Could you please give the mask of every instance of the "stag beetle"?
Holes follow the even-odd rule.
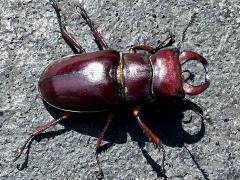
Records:
[[[120,101],[126,101],[132,108],[132,114],[136,119],[137,123],[151,141],[159,147],[162,147],[160,139],[148,128],[142,120],[140,107],[143,102],[150,102],[154,100],[169,99],[183,99],[185,95],[196,95],[202,93],[209,85],[209,81],[207,77],[207,63],[206,59],[196,52],[188,51],[180,52],[180,48],[167,48],[175,42],[174,35],[170,35],[167,39],[154,48],[148,45],[139,45],[131,47],[128,53],[123,53],[109,48],[106,42],[98,31],[82,6],[78,6],[81,15],[90,29],[97,45],[100,51],[88,53],[86,53],[84,49],[66,29],[62,22],[60,14],[60,9],[56,2],[52,1],[52,6],[56,13],[62,37],[66,42],[75,54],[56,61],[48,66],[43,72],[38,83],[40,94],[43,100],[51,106],[64,111],[64,115],[60,119],[55,119],[44,125],[37,128],[31,135],[24,145],[18,152],[15,160],[19,158],[25,148],[33,138],[49,128],[57,124],[62,121],[67,121],[73,112],[83,113],[88,112],[109,111],[108,121],[101,133],[97,141],[96,148],[97,153],[103,140],[108,127],[114,116],[114,110]],[[190,60],[199,61],[203,66],[206,73],[205,82],[197,86],[194,86],[187,83],[182,74],[181,65]],[[98,155],[97,158],[100,174],[101,170]],[[188,26],[193,22],[191,21]]]

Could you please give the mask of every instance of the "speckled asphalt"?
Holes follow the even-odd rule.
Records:
[[[181,123],[188,120],[192,112],[186,102],[178,103],[173,106],[163,104],[152,107],[148,106],[144,110],[144,117],[147,123],[162,140],[166,153],[166,176],[172,180],[212,179],[216,180],[225,179],[240,179],[240,110],[239,106],[240,92],[240,2],[236,0],[205,0],[201,1],[187,0],[156,0],[118,0],[107,1],[85,0],[84,6],[111,48],[124,52],[133,45],[144,43],[155,46],[168,35],[170,29],[176,36],[175,47],[182,37],[182,33],[192,14],[198,12],[196,21],[188,30],[184,44],[181,50],[193,50],[203,55],[209,61],[209,76],[211,84],[207,91],[195,97],[187,97],[202,108],[203,114],[209,116],[213,121],[213,127],[209,126],[206,122],[202,123],[200,118],[193,113],[192,122],[187,124]],[[38,93],[37,82],[42,71],[47,65],[57,59],[72,53],[59,35],[57,20],[52,8],[48,1],[27,0],[0,0],[1,5],[0,10],[0,179],[96,179],[97,166],[95,156],[95,144],[99,133],[106,122],[106,113],[80,115],[64,126],[58,125],[52,128],[32,142],[27,157],[25,153],[17,162],[12,162],[15,152],[24,142],[34,128],[47,122],[52,118],[45,108]],[[106,179],[162,179],[160,169],[162,156],[148,140],[137,126],[133,118],[124,111],[116,118],[116,122],[112,125],[104,142],[104,151],[100,154],[102,168]],[[62,0],[59,4],[62,8],[64,22],[71,32],[87,51],[98,51],[87,26],[82,24],[82,20],[75,8],[79,2]],[[197,71],[199,66],[192,65],[193,69]]]

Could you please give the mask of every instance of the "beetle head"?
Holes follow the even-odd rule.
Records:
[[[174,99],[179,98],[184,98],[185,94],[191,95],[195,95],[199,94],[205,90],[209,86],[209,82],[206,74],[205,78],[205,82],[201,85],[195,86],[188,84],[183,78],[182,74],[181,65],[188,61],[193,60],[201,62],[207,75],[207,61],[200,55],[194,52],[190,51],[186,51],[180,54],[179,49],[174,48],[172,49],[164,49],[159,51],[151,57],[151,61],[153,69],[152,90],[152,94],[157,98],[170,98]]]

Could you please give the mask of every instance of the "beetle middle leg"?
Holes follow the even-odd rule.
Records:
[[[99,49],[99,50],[108,49],[108,46],[106,42],[99,31],[97,29],[94,24],[89,17],[86,11],[81,4],[76,7],[80,9],[80,13],[82,17],[85,21],[86,23],[89,27],[95,39],[95,41]]]
[[[57,119],[55,119],[51,121],[44,125],[38,127],[34,130],[30,136],[26,141],[24,145],[20,148],[16,155],[15,159],[13,161],[15,162],[22,154],[25,148],[29,146],[30,143],[35,137],[43,132],[49,128],[54,126],[60,122],[67,119],[68,117],[69,119],[70,114],[69,112],[65,112],[63,116],[61,118]]]
[[[101,132],[96,144],[96,158],[99,169],[99,176],[100,176],[99,178],[103,179],[104,177],[104,176],[100,163],[99,156],[98,156],[101,144],[105,136],[107,130],[116,112],[114,111],[110,111],[108,116],[108,120],[107,123]]]
[[[164,173],[165,173],[164,163],[165,161],[165,151],[162,145],[160,140],[146,125],[142,120],[141,117],[141,111],[140,106],[137,106],[133,107],[133,115],[136,119],[139,126],[143,131],[148,138],[156,145],[159,150],[162,150],[163,155],[162,159],[162,163],[161,165],[162,169],[161,169],[163,174]]]
[[[51,4],[55,11],[56,12],[59,26],[61,35],[62,37],[75,54],[80,54],[85,52],[85,50],[67,30],[65,26],[64,26],[62,22],[60,13],[61,9],[59,8],[57,3],[53,0],[49,0],[51,1]]]

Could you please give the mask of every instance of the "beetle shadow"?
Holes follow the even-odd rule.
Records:
[[[192,144],[201,140],[205,132],[205,127],[202,118],[200,122],[200,129],[193,134],[186,131],[183,127],[184,112],[188,110],[196,111],[202,114],[201,108],[189,100],[181,100],[183,101],[170,102],[168,101],[154,102],[142,105],[142,110],[143,120],[146,124],[160,139],[165,146],[176,147],[184,147],[184,143]],[[149,140],[138,126],[135,119],[129,115],[129,108],[125,104],[119,107],[119,110],[114,119],[108,130],[104,139],[107,142],[101,146],[100,152],[107,151],[113,144],[122,144],[126,143],[128,133],[132,140],[138,143],[138,145],[147,161],[159,177],[167,178],[165,174],[161,170],[161,166],[156,162],[152,158],[144,148],[146,142],[149,142]],[[65,121],[60,124],[66,128],[63,130],[53,131],[49,131],[37,136],[34,140],[40,141],[45,138],[55,137],[71,130],[93,137],[98,138],[107,121],[108,112],[100,112],[98,113],[90,113],[74,114],[70,117],[69,121]],[[49,113],[56,119],[62,117],[63,113],[62,111],[56,109],[44,102],[44,104]],[[194,159],[193,155],[188,151],[193,160],[205,179],[208,179],[207,175],[204,170],[201,169],[199,165]],[[27,157],[19,170],[27,167],[28,156],[30,145],[27,150]]]
[[[208,175],[204,169],[202,169],[194,157],[194,156],[187,147],[186,144],[192,144],[196,143],[201,140],[205,133],[205,126],[204,121],[202,117],[196,118],[198,121],[194,125],[198,125],[198,128],[192,128],[196,130],[194,132],[190,132],[185,128],[186,124],[191,127],[194,120],[191,115],[188,121],[184,121],[186,118],[184,112],[189,111],[203,115],[202,109],[197,105],[189,100],[185,99],[187,100],[179,101],[172,103],[166,102],[161,104],[155,103],[151,106],[146,106],[144,110],[145,118],[145,122],[148,126],[160,139],[164,145],[171,147],[181,147],[186,149],[193,161],[197,168],[201,173],[204,179],[209,180]],[[143,154],[147,161],[151,166],[156,173],[158,177],[161,177],[167,180],[167,176],[161,171],[161,166],[153,160],[151,156],[147,153],[144,148],[147,141],[138,141],[138,144]],[[132,140],[137,141],[137,134],[132,134]],[[153,108],[153,106],[158,108]]]
[[[164,145],[172,147],[186,147],[185,144],[194,144],[201,140],[205,133],[205,126],[202,118],[197,125],[198,127],[196,132],[190,133],[184,129],[184,124],[191,124],[187,126],[191,126],[194,120],[190,117],[189,122],[182,120],[187,118],[184,115],[184,111],[196,111],[201,114],[203,113],[201,108],[191,101],[184,99],[186,100],[172,102],[166,101],[148,103],[142,105],[142,110],[143,120],[146,124],[160,139]],[[129,114],[129,108],[125,103],[119,107],[119,110],[109,128],[104,139],[107,142],[101,146],[100,152],[105,151],[115,144],[122,144],[126,143],[128,133],[132,141],[138,142],[138,145],[147,161],[158,176],[165,177],[165,176],[161,170],[161,166],[155,162],[144,148],[146,142],[149,142],[149,140],[138,126],[134,118]],[[68,130],[72,130],[93,137],[98,138],[107,121],[108,112],[103,112],[99,113],[94,113],[76,114],[68,121],[63,122],[62,125]],[[58,118],[63,115],[57,110],[46,104],[45,103],[47,109],[52,116]],[[194,159],[193,155],[188,151],[196,166],[207,180],[207,176]]]
[[[202,110],[199,106],[192,102],[188,100],[182,100],[173,102],[165,101],[167,102],[162,101],[161,103],[155,102],[144,104],[142,104],[142,118],[145,124],[161,139],[162,143],[168,146],[173,147],[183,147],[184,143],[191,144],[195,143],[201,140],[205,133],[205,126],[203,120],[199,121],[200,125],[200,129],[193,134],[188,132],[184,129],[183,124],[189,124],[193,121],[191,116],[189,121],[183,121],[184,117],[184,112],[189,110],[196,111],[201,114],[203,114]],[[127,139],[127,134],[129,134],[132,140],[138,142],[149,142],[148,138],[144,135],[134,119],[130,114],[128,105],[124,104],[118,107],[118,112],[109,127],[104,140],[110,143],[115,144],[121,144],[126,143]],[[75,113],[70,117],[69,121],[66,121],[59,123],[64,126],[66,131],[72,130],[92,137],[98,138],[107,121],[108,112],[100,112],[96,113]],[[44,102],[44,105],[49,113],[56,119],[57,119],[63,116],[63,112],[56,109]],[[43,133],[42,138],[50,137],[60,135],[58,131]],[[65,131],[59,130],[63,133]],[[40,135],[38,138],[42,136]]]

